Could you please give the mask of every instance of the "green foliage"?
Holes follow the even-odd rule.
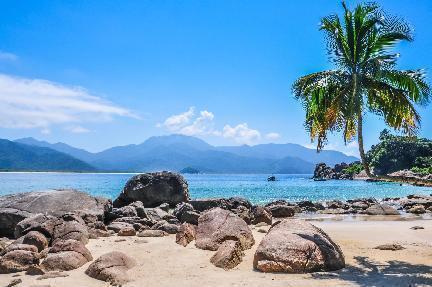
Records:
[[[306,118],[305,125],[312,139],[317,141],[317,149],[321,150],[327,141],[327,132],[343,132],[344,138],[346,142],[351,140],[358,134],[359,124],[365,111],[369,111],[382,117],[387,125],[410,135],[414,135],[420,123],[420,118],[414,104],[424,105],[428,103],[430,95],[430,89],[423,70],[397,70],[397,60],[400,55],[391,50],[400,42],[413,40],[410,26],[402,19],[385,14],[376,3],[368,3],[360,4],[351,11],[343,1],[343,14],[324,17],[321,21],[321,29],[326,35],[328,54],[336,69],[309,74],[298,79],[293,86],[293,92],[296,98],[302,102],[306,111]]]
[[[432,141],[424,138],[411,137],[407,136],[398,136],[392,135],[385,129],[381,134],[380,139],[380,143],[371,147],[370,151],[367,154],[368,161],[374,168],[374,172],[377,174],[387,174],[398,170],[409,169],[416,170],[420,173],[427,172],[432,166]]]
[[[432,174],[432,167],[421,168],[419,167],[413,167],[411,170],[415,173],[425,176],[426,175]]]
[[[363,165],[360,163],[353,163],[348,167],[343,170],[344,173],[352,176],[356,174],[359,174],[363,169]]]

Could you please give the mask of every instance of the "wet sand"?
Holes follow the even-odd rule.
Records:
[[[115,250],[123,252],[136,259],[139,264],[129,272],[134,281],[123,286],[290,286],[432,286],[432,220],[379,220],[370,217],[366,220],[325,220],[323,219],[310,221],[328,233],[332,239],[340,245],[345,255],[347,267],[341,271],[306,274],[267,274],[255,271],[252,267],[253,255],[258,244],[265,234],[258,232],[259,227],[252,227],[256,243],[252,250],[247,250],[242,263],[232,270],[227,271],[214,267],[209,260],[213,252],[196,249],[193,242],[186,247],[175,244],[175,236],[171,235],[163,238],[113,237],[91,240],[87,246],[95,259],[105,253]],[[40,280],[36,280],[37,276],[30,276],[19,273],[19,277],[13,277],[13,274],[0,275],[0,286],[5,286],[13,279],[21,278],[24,282],[17,286],[37,286],[66,287],[79,286],[83,287],[110,286],[106,283],[91,278],[83,274],[89,263],[78,269],[67,272],[69,277]],[[374,249],[375,246],[387,243],[399,243],[407,249],[398,251],[385,251]],[[411,226],[423,226],[425,229],[411,230]],[[115,242],[120,239],[125,239],[125,241]]]

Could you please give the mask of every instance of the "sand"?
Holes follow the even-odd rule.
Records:
[[[232,270],[227,271],[214,267],[209,260],[214,252],[199,250],[191,243],[186,248],[176,244],[174,235],[162,238],[114,237],[91,240],[87,246],[95,258],[107,252],[115,250],[124,252],[137,260],[138,265],[129,272],[134,281],[123,286],[285,286],[410,286],[432,286],[432,220],[397,221],[377,220],[362,221],[342,220],[311,221],[330,235],[332,239],[340,245],[345,255],[347,267],[341,271],[306,274],[267,274],[255,271],[252,267],[253,255],[258,244],[265,234],[258,232],[258,227],[252,228],[257,243],[253,248],[247,251],[242,263]],[[110,286],[106,283],[91,278],[83,274],[90,262],[81,268],[68,272],[69,277],[40,280],[36,280],[37,276],[28,276],[23,273],[4,275],[0,275],[0,286],[6,286],[11,280],[19,278],[24,281],[18,286],[28,286],[77,287]],[[372,248],[384,243],[399,243],[407,249],[398,251],[383,251]],[[411,230],[411,226],[424,226],[423,230]],[[120,239],[125,241],[115,242]]]

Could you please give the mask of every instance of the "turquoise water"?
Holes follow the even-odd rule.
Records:
[[[311,200],[315,201],[335,199],[345,200],[362,197],[374,197],[378,199],[388,197],[399,197],[414,193],[421,194],[432,194],[432,188],[418,187],[407,185],[401,186],[395,183],[370,183],[362,181],[353,181],[333,180],[322,182],[316,182],[310,179],[310,175],[276,175],[279,181],[273,182],[267,182],[267,175],[185,175],[189,185],[191,198],[222,197],[241,196],[249,199],[254,203],[264,203],[278,199],[285,199],[291,201]],[[0,173],[0,195],[37,190],[56,188],[72,188],[84,191],[96,196],[101,196],[113,199],[117,197],[126,182],[134,174],[91,174],[69,173]]]

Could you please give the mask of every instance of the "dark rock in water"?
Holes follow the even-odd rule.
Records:
[[[253,264],[254,268],[263,272],[308,273],[306,272],[329,271],[337,270],[345,267],[345,262],[343,254],[339,246],[331,240],[329,236],[324,231],[305,221],[299,220],[286,219],[273,225],[261,242],[256,251]]]
[[[272,223],[272,215],[271,211],[261,206],[255,206],[253,209],[253,224],[257,224],[263,222],[269,225],[273,224]]]
[[[366,214],[371,215],[399,215],[399,212],[394,208],[388,205],[384,204],[374,204],[365,210],[365,212]]]
[[[201,249],[212,250],[214,251],[218,249],[220,245],[226,240],[236,240],[240,242],[243,250],[251,248],[255,242],[251,231],[245,221],[233,213],[229,211],[219,208],[214,208],[200,215],[198,223],[196,238],[196,247]]]
[[[53,245],[49,251],[48,256],[42,261],[41,266],[43,270],[48,271],[66,271],[76,269],[93,260],[92,256],[90,252],[85,246],[82,242],[70,239],[63,241],[58,241]]]
[[[295,212],[295,208],[293,206],[283,205],[273,205],[269,207],[271,213],[273,217],[290,217],[294,216]]]
[[[404,247],[398,244],[385,244],[377,246],[373,249],[385,250],[396,251],[405,249]]]
[[[194,225],[187,223],[183,223],[180,227],[176,235],[176,243],[185,247],[186,246],[192,241],[195,240],[196,234],[196,228]]]
[[[180,174],[169,172],[158,172],[156,173],[146,173],[137,175],[128,180],[121,194],[114,202],[114,207],[121,207],[136,201],[141,201],[145,207],[156,207],[163,203],[167,203],[173,206],[181,202],[185,202],[189,201],[189,194],[187,182],[185,180]]]
[[[25,250],[14,250],[7,253],[0,258],[0,274],[4,274],[24,271],[28,269],[30,266],[39,264],[39,256],[37,252],[33,252]]]
[[[231,269],[241,263],[244,253],[242,249],[241,245],[239,241],[231,240],[225,240],[219,247],[217,251],[209,261],[217,267],[222,268],[226,270]]]
[[[128,270],[132,268],[136,265],[136,261],[130,257],[123,253],[115,251],[108,253],[101,256],[92,263],[89,266],[85,272],[90,277],[110,283],[115,286],[121,285],[131,280],[127,273]]]

